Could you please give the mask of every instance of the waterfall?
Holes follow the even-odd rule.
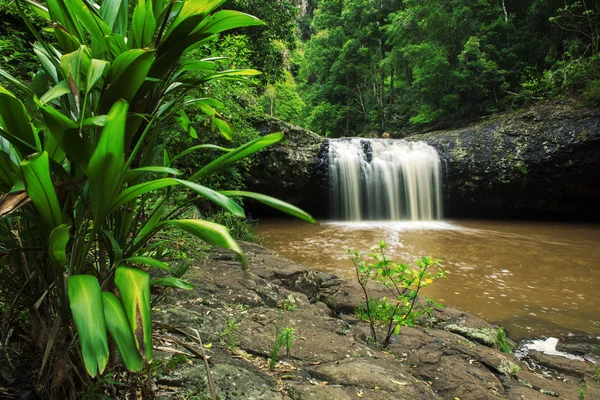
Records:
[[[330,141],[328,154],[329,164],[329,176],[332,193],[332,208],[336,219],[357,221],[362,220],[441,220],[441,194],[440,159],[436,149],[424,142],[409,142],[400,140],[378,139],[339,139]]]

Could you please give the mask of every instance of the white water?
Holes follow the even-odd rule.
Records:
[[[423,142],[409,142],[397,140],[373,139],[342,139],[329,141],[329,176],[333,193],[332,200],[332,209],[338,219],[350,221],[377,220],[397,220],[428,221],[441,219],[441,180],[440,175],[441,165],[438,153],[433,147]]]

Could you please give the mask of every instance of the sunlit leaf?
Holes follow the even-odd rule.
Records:
[[[158,286],[173,287],[182,289],[187,290],[192,290],[196,287],[189,283],[178,278],[172,277],[166,277],[168,278],[163,278],[150,281],[151,286]]]
[[[145,361],[150,362],[152,359],[152,324],[150,294],[150,281],[148,273],[139,269],[124,267],[120,267],[116,269],[115,278],[115,283],[119,291],[131,331],[133,332],[136,346]]]
[[[21,162],[21,170],[25,181],[27,193],[45,224],[52,229],[58,226],[62,223],[62,216],[56,192],[50,174],[50,165],[48,153],[43,152],[32,155]]]
[[[283,133],[274,133],[256,139],[245,144],[220,157],[202,168],[191,176],[188,180],[194,180],[213,173],[222,169],[239,160],[257,152],[267,147],[280,141],[283,137]]]
[[[221,191],[222,194],[232,197],[244,197],[256,200],[268,206],[313,224],[317,222],[306,212],[295,206],[275,198],[258,193],[243,191]]]
[[[175,220],[165,221],[163,224],[176,227],[185,231],[203,240],[207,243],[214,246],[230,249],[237,253],[242,264],[246,266],[246,261],[243,252],[236,241],[230,235],[225,226],[211,222],[202,220],[190,219],[185,219],[183,220]]]
[[[104,312],[106,327],[120,354],[127,369],[134,372],[140,372],[143,366],[143,360],[140,353],[137,348],[135,340],[127,317],[120,300],[115,294],[108,292],[102,292],[102,296],[104,307]]]
[[[77,330],[82,355],[87,372],[91,377],[95,377],[103,372],[108,362],[109,353],[101,292],[99,283],[95,277],[90,275],[72,275],[68,277],[68,295],[70,307]]]
[[[130,264],[141,264],[160,269],[170,272],[174,272],[172,268],[168,264],[150,257],[140,256],[135,256],[125,259],[124,262]]]
[[[98,144],[90,160],[88,168],[88,174],[91,200],[95,221],[99,223],[104,216],[117,192],[122,181],[125,162],[124,148],[125,144],[125,124],[127,115],[128,105],[125,101],[118,101],[110,110]]]

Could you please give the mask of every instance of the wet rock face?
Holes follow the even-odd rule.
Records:
[[[431,132],[406,138],[406,140],[423,140],[436,148],[441,156],[444,190],[443,196],[445,216],[504,216],[561,215],[571,217],[600,219],[600,155],[600,114],[590,109],[578,109],[568,105],[537,105],[532,108],[496,116],[475,126],[460,130]],[[249,189],[275,196],[304,208],[317,216],[324,217],[329,215],[328,151],[329,145],[327,140],[307,130],[273,119],[255,120],[255,126],[264,134],[281,131],[286,135],[281,144],[265,150],[259,154],[259,164],[247,181]],[[370,143],[364,140],[365,155],[370,155]]]
[[[468,215],[479,216],[486,215],[513,216],[537,214],[562,214],[567,217],[600,218],[600,209],[596,206],[600,200],[600,138],[600,115],[592,110],[578,109],[564,105],[538,105],[530,109],[499,116],[470,128],[452,131],[434,132],[410,137],[406,140],[424,140],[437,149],[442,159],[444,190],[444,204],[447,216]]]
[[[267,194],[288,202],[302,207],[313,212],[326,208],[328,203],[321,193],[324,189],[323,184],[327,184],[326,179],[323,183],[323,163],[327,161],[318,157],[325,139],[315,133],[267,116],[253,120],[254,127],[263,135],[271,133],[280,132],[284,133],[284,139],[279,143],[260,152],[257,157],[257,165],[245,179],[249,190]],[[249,205],[262,215],[270,211],[258,205]],[[325,178],[327,173],[325,168]]]

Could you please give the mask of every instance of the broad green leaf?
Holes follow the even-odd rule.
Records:
[[[261,72],[253,69],[240,69],[238,70],[230,70],[218,72],[202,78],[201,80],[206,81],[217,79],[225,77],[242,76],[242,77],[249,76],[254,76],[262,74]]]
[[[63,80],[54,86],[39,99],[40,103],[45,104],[49,103],[56,99],[57,99],[66,94],[70,92],[70,88],[66,81]]]
[[[165,197],[162,197],[157,201],[153,207],[152,211],[149,218],[140,231],[137,236],[134,240],[134,244],[138,242],[153,230],[158,224],[164,213],[165,207],[164,205],[165,201]],[[150,251],[147,247],[145,251]]]
[[[132,29],[130,33],[130,48],[144,48],[150,45],[154,36],[156,28],[156,20],[153,9],[152,0],[139,0],[133,14],[132,25]]]
[[[0,85],[0,125],[4,130],[27,143],[34,148],[38,148],[38,143],[31,125],[28,114],[22,102]],[[23,157],[31,153],[22,154]]]
[[[65,4],[70,13],[83,28],[91,35],[94,44],[93,49],[100,48],[93,56],[99,58],[103,51],[109,50],[103,37],[112,33],[110,29],[97,13],[81,0],[66,0]]]
[[[258,193],[243,191],[222,191],[219,193],[232,197],[245,197],[259,201],[266,205],[303,220],[313,224],[317,223],[310,215],[299,208],[290,204],[275,198]]]
[[[71,161],[84,171],[86,171],[91,156],[93,151],[92,144],[85,132],[80,133],[79,126],[73,121],[49,105],[44,106],[40,104],[40,109],[44,119],[47,128],[61,148],[68,156]]]
[[[109,353],[101,291],[98,281],[94,276],[88,275],[72,275],[68,277],[68,296],[73,319],[78,332],[82,355],[87,372],[92,377],[102,374],[107,364],[109,357]]]
[[[180,288],[186,290],[194,290],[195,286],[187,282],[175,277],[169,277],[153,280],[150,283],[151,286],[160,286]]]
[[[201,72],[210,71],[218,69],[218,64],[214,62],[210,61],[198,60],[189,59],[182,62],[181,66],[176,73],[175,76],[177,76],[182,73],[190,71],[195,72]]]
[[[137,349],[135,339],[131,330],[129,322],[121,302],[115,294],[108,292],[102,292],[102,296],[104,307],[104,314],[106,327],[112,339],[116,345],[127,369],[134,372],[140,372],[143,366],[143,360],[140,353]]]
[[[241,217],[245,216],[243,209],[237,203],[225,196],[213,190],[201,185],[188,181],[172,178],[164,178],[162,179],[146,182],[127,188],[116,198],[110,209],[111,213],[119,207],[140,196],[149,192],[162,188],[177,185],[181,185],[185,186],[194,192],[204,197],[237,216]]]
[[[106,123],[107,117],[106,115],[101,115],[97,116],[91,117],[85,119],[82,124],[82,126],[91,126],[104,127]]]
[[[265,26],[264,22],[254,16],[237,11],[231,10],[221,10],[205,20],[203,23],[198,26],[192,31],[191,36],[199,32],[212,35],[228,30],[252,26]]]
[[[100,115],[106,113],[114,103],[120,99],[131,102],[137,92],[145,80],[155,58],[154,52],[142,50],[131,50],[120,55],[113,63],[108,71],[107,81],[110,85],[103,94],[100,101],[99,111]]]
[[[24,0],[30,7],[32,11],[36,13],[41,18],[46,20],[50,20],[50,16],[48,8],[41,4],[35,1],[31,0]]]
[[[152,325],[149,275],[144,271],[134,268],[120,267],[116,269],[115,278],[115,283],[119,291],[121,298],[130,327],[133,333],[136,346],[145,361],[149,362],[152,361]]]
[[[0,181],[4,186],[2,192],[7,193],[20,178],[19,160],[14,150],[8,140],[0,136]]]
[[[185,219],[181,220],[173,220],[165,221],[163,224],[176,227],[185,231],[203,240],[207,243],[214,246],[230,249],[237,253],[241,262],[245,267],[246,261],[243,252],[236,241],[231,236],[225,226],[208,221],[193,219]]]
[[[122,191],[119,195],[114,201],[109,212],[114,212],[117,208],[142,195],[150,192],[155,190],[171,186],[174,186],[178,184],[175,180],[176,179],[168,178],[161,179],[145,182],[132,186]]]
[[[168,47],[170,42],[174,42],[187,36],[204,18],[208,14],[225,2],[225,0],[189,0],[184,2],[177,16],[173,21],[164,35],[163,43]]]
[[[42,68],[46,73],[51,80],[53,84],[58,84],[59,80],[59,72],[56,65],[52,62],[52,58],[56,58],[56,56],[49,54],[45,48],[39,43],[35,43],[33,46],[34,52],[37,56]],[[57,63],[59,61],[55,60]]]
[[[121,264],[123,257],[123,252],[120,246],[114,236],[111,232],[107,230],[103,230],[104,235],[109,239],[111,245],[112,251],[112,265],[114,266],[118,266]]]
[[[33,203],[41,218],[48,227],[52,229],[60,225],[62,221],[62,216],[56,192],[50,174],[50,165],[48,153],[42,152],[28,157],[21,162],[21,171],[25,180],[26,190],[28,195]]]
[[[230,141],[233,139],[233,135],[232,128],[229,122],[226,121],[215,116],[216,117],[212,118],[212,123],[214,127],[216,127],[224,138]]]
[[[110,34],[105,37],[107,43],[111,53],[115,59],[116,58],[126,52],[128,48],[123,35],[114,34]]]
[[[126,173],[125,181],[128,182],[136,178],[142,174],[147,173],[156,173],[176,175],[181,175],[181,172],[178,170],[173,168],[156,166],[152,166],[148,167],[143,167],[130,170]]]
[[[77,38],[81,43],[83,36],[79,25],[75,22],[73,14],[70,13],[66,6],[65,1],[61,0],[47,0],[47,4],[50,16],[50,20],[57,22],[72,34],[77,36]],[[63,47],[64,45],[59,38],[59,42]]]
[[[97,84],[105,70],[105,69],[109,63],[107,61],[95,59],[92,59],[87,73],[86,84],[86,94],[88,94],[94,87]]]
[[[66,253],[66,249],[68,242],[70,238],[70,228],[67,224],[63,224],[53,229],[50,234],[49,241],[49,254],[51,258],[59,267],[63,267],[67,265],[68,261]]]
[[[187,132],[191,138],[197,139],[198,135],[189,117],[185,111],[181,110],[176,114],[176,115],[174,119],[181,126],[183,130]]]
[[[111,108],[107,116],[107,120],[95,150],[90,160],[88,168],[88,176],[93,215],[96,223],[102,223],[104,216],[122,183],[125,161],[124,147],[125,145],[125,127],[128,105],[125,101],[120,100]]]
[[[155,268],[161,269],[170,272],[174,272],[172,268],[168,264],[155,259],[150,257],[140,256],[136,256],[125,259],[124,261],[129,264],[133,263],[142,264]]]
[[[128,11],[128,0],[106,0],[101,3],[101,6],[99,12],[102,18],[111,30],[114,33],[123,35],[127,35]]]
[[[29,98],[31,98],[34,96],[34,92],[28,87],[18,80],[5,70],[1,68],[0,69],[0,78],[7,80],[10,83],[18,89]]]
[[[66,156],[65,152],[61,148],[52,135],[47,135],[46,139],[44,143],[44,147],[43,150],[47,152],[49,155],[50,160],[54,161],[59,164],[62,164]],[[52,163],[51,166],[52,168]]]
[[[202,144],[204,145],[199,145],[193,146],[183,151],[175,156],[170,162],[172,163],[188,154],[189,154],[197,150],[204,149],[213,149],[225,152],[230,152],[234,150],[234,149],[225,148],[220,146],[208,144]]]
[[[195,180],[199,178],[213,173],[224,168],[237,161],[280,141],[283,137],[283,133],[274,133],[256,139],[247,143],[220,157],[202,168],[191,176],[189,180]]]
[[[69,87],[78,110],[80,106],[80,91],[82,87],[82,73],[86,68],[90,62],[90,58],[87,47],[82,45],[74,52],[63,55],[60,60],[62,74]]]

